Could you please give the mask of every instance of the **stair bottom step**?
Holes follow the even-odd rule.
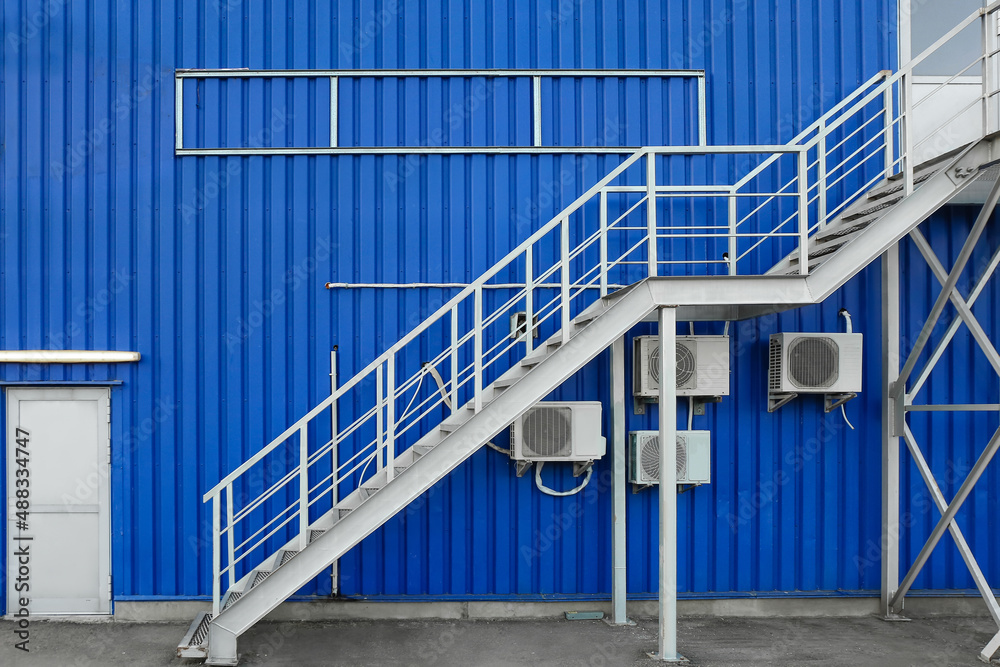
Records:
[[[207,612],[202,612],[193,621],[187,633],[178,645],[176,653],[178,658],[199,659],[207,658],[207,647],[209,630],[213,615]]]

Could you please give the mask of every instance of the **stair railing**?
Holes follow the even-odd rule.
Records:
[[[378,475],[380,484],[391,483],[398,458],[449,414],[465,409],[481,412],[490,396],[490,382],[536,349],[535,339],[557,334],[564,343],[572,335],[572,318],[618,287],[651,277],[689,272],[738,274],[739,262],[757,262],[745,276],[764,272],[780,256],[797,248],[802,275],[809,273],[808,239],[878,181],[901,174],[907,192],[914,188],[913,139],[906,126],[917,105],[908,93],[913,68],[976,19],[984,21],[983,66],[983,133],[996,130],[996,120],[988,110],[996,94],[991,63],[995,58],[996,4],[975,13],[896,74],[878,73],[786,145],[756,146],[645,147],[631,154],[599,181],[325,399],[204,494],[212,513],[213,613],[220,613],[223,578],[229,586],[291,537],[297,550],[308,546],[311,522],[333,507],[341,507],[358,488]],[[347,427],[325,435],[321,416],[335,404],[340,416],[356,416]],[[427,377],[435,377],[441,387],[423,386]],[[337,505],[329,499],[336,488]]]

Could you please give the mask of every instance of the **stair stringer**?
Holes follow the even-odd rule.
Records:
[[[240,635],[409,504],[439,481],[496,435],[623,335],[656,307],[648,285],[640,285],[615,301],[600,315],[494,399],[378,492],[376,502],[364,502],[285,564],[278,568],[250,592],[212,620],[209,635],[209,661],[216,655],[224,660],[226,656],[216,654],[216,646],[229,644],[232,638]]]

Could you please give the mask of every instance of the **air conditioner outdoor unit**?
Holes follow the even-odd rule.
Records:
[[[512,427],[511,448],[511,458],[522,461],[588,461],[601,458],[606,452],[606,441],[602,434],[602,406],[600,402],[542,402],[533,407],[515,421]]]
[[[711,480],[711,457],[710,432],[701,430],[676,431],[677,452],[676,471],[678,484],[708,484]],[[659,484],[659,469],[660,455],[658,431],[636,431],[630,433],[629,469],[631,482],[640,485]]]
[[[858,333],[782,333],[771,335],[769,353],[769,393],[794,394],[811,393],[834,394],[850,394],[862,391],[862,334]]]
[[[676,384],[678,396],[728,396],[730,392],[730,349],[728,336],[677,336],[676,341]],[[659,336],[639,336],[634,339],[634,357],[633,392],[636,397],[654,399],[659,396]]]

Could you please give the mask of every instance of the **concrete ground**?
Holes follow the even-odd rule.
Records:
[[[656,648],[656,619],[639,619],[635,627],[611,627],[600,621],[551,620],[262,622],[240,639],[242,665],[342,665],[347,666],[410,665],[482,666],[491,665],[550,665],[554,666],[657,665],[644,654]],[[687,617],[679,621],[680,649],[693,665],[877,665],[881,666],[940,665],[982,665],[975,657],[996,630],[989,617],[948,617],[917,619],[908,623],[887,623],[872,617],[804,618],[753,618]],[[30,626],[29,654],[15,649],[15,624],[0,620],[0,665],[78,667],[117,665],[183,666],[197,663],[174,658],[174,648],[186,630],[185,624],[104,622],[84,623],[53,622],[35,619]]]

